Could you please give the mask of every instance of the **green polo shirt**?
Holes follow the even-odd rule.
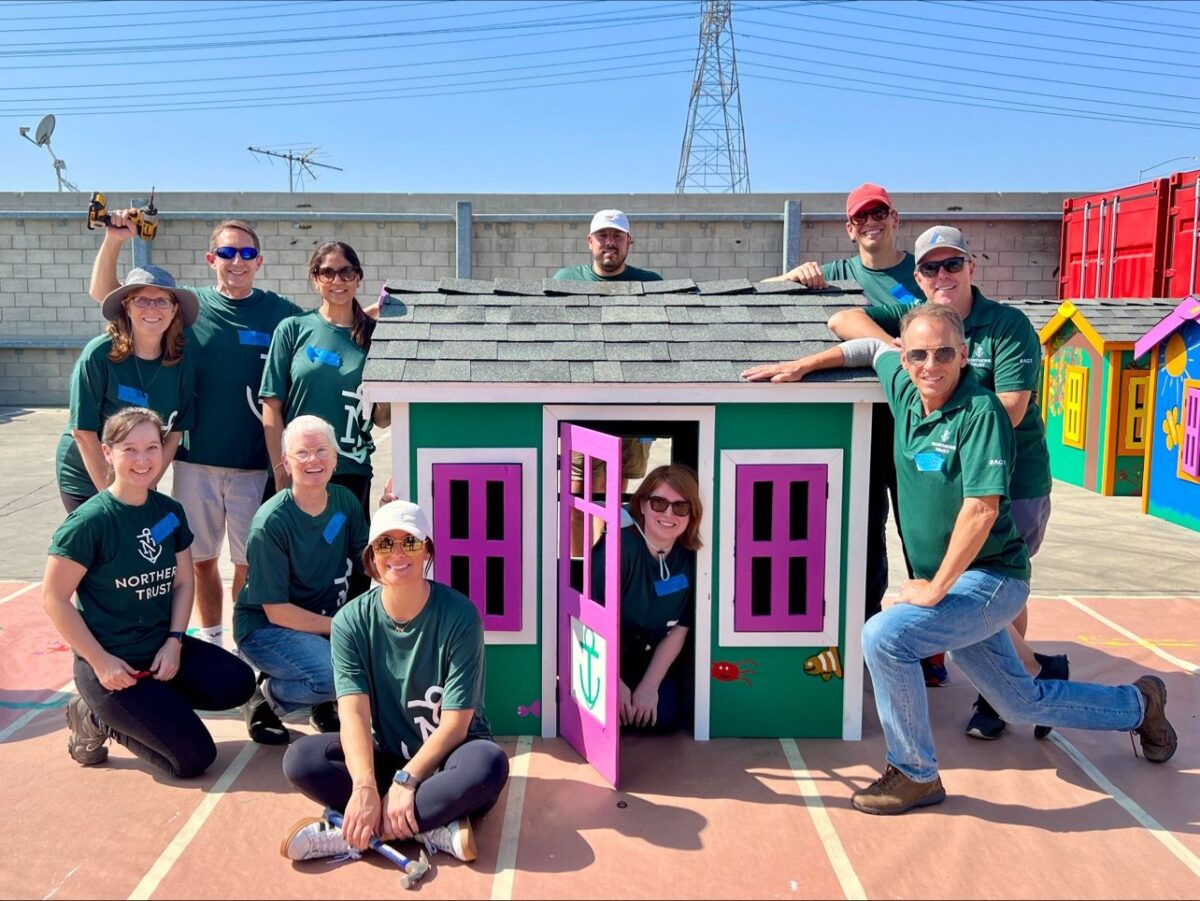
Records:
[[[139,506],[125,505],[106,490],[96,494],[71,513],[54,534],[48,554],[69,559],[87,569],[76,591],[76,605],[89,630],[104,649],[138,669],[145,669],[168,637],[177,569],[176,555],[190,546],[193,539],[181,504],[167,496],[151,490],[145,503]]]
[[[484,640],[482,623],[476,607],[466,596],[441,583],[431,582],[431,594],[423,610],[404,626],[391,618],[384,608],[378,584],[342,608],[333,619],[331,641],[336,695],[367,694],[369,699],[375,744],[385,751],[408,761],[438,727],[442,710],[475,710],[468,732],[468,738],[491,738],[491,730],[484,713]]]
[[[619,275],[613,276],[601,276],[595,273],[590,263],[578,266],[562,268],[553,275],[553,280],[602,282],[603,281],[637,281],[644,282],[663,281],[662,277],[659,273],[627,265]]]
[[[1011,483],[1011,499],[1042,498],[1050,493],[1052,483],[1048,450],[1038,400],[1040,385],[1042,352],[1039,338],[1028,318],[1019,310],[990,300],[972,287],[972,309],[964,322],[969,362],[982,386],[996,393],[1030,390],[1031,396],[1024,416],[1016,427],[1016,461]],[[910,307],[893,304],[867,306],[866,312],[879,326],[893,336],[898,336],[900,320]]]
[[[275,293],[256,289],[245,299],[233,300],[221,294],[212,286],[188,288],[197,296],[200,306],[198,318],[186,332],[189,351],[196,356],[195,426],[186,435],[177,457],[190,463],[247,470],[264,470],[269,467],[258,397],[266,355],[276,326],[284,319],[302,312],[293,302]]]
[[[260,507],[251,521],[246,544],[248,576],[234,608],[234,638],[237,643],[257,629],[270,623],[263,605],[290,603],[319,615],[332,616],[346,603],[352,577],[362,572],[362,555],[367,543],[368,527],[360,504],[352,492],[338,485],[329,485],[327,506],[319,515],[311,516],[298,507],[291,488],[275,494]]]
[[[864,294],[870,303],[883,305],[894,304],[907,308],[924,300],[924,296],[915,279],[915,257],[906,251],[900,263],[884,269],[875,269],[867,267],[858,256],[825,263],[821,268],[826,281],[855,281],[863,288]]]
[[[874,365],[895,420],[894,456],[898,484],[900,527],[915,577],[932,580],[942,562],[965,497],[1000,496],[999,513],[986,540],[969,567],[1028,581],[1030,572],[1028,552],[1012,521],[1008,491],[1015,444],[1014,434],[1005,411],[995,394],[980,385],[968,368],[953,394],[941,408],[925,415],[918,390],[901,364],[900,353],[880,353]]]
[[[97,492],[88,474],[72,431],[78,429],[93,431],[99,437],[108,418],[121,409],[131,406],[143,406],[152,409],[161,416],[168,431],[183,432],[194,424],[195,352],[187,349],[179,361],[169,366],[162,365],[161,358],[143,361],[131,353],[123,362],[115,363],[108,358],[112,348],[112,338],[103,334],[86,345],[72,371],[70,387],[70,409],[66,428],[57,446],[56,463],[58,486],[63,493],[89,498]]]

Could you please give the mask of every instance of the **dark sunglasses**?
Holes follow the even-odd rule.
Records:
[[[652,495],[646,500],[653,512],[660,513],[665,512],[669,506],[671,510],[676,516],[686,517],[691,515],[692,507],[691,503],[687,500],[675,501],[670,501],[662,496]]]
[[[967,262],[966,257],[952,257],[940,261],[926,262],[921,263],[916,267],[922,274],[928,277],[935,277],[943,267],[949,274],[956,274],[962,272]]]
[[[865,211],[854,214],[849,217],[852,223],[860,226],[865,224],[868,220],[876,222],[881,222],[887,219],[891,215],[892,211],[888,206],[879,206]]]
[[[914,348],[905,351],[905,359],[912,365],[923,365],[931,352],[935,362],[942,365],[949,364],[957,356],[959,348],[955,346],[942,346],[935,348]]]
[[[221,246],[213,248],[211,252],[216,256],[225,260],[232,260],[239,256],[243,260],[248,261],[256,259],[259,255],[259,250],[253,246],[243,247]]]
[[[390,555],[398,544],[404,554],[410,556],[418,556],[425,548],[424,542],[412,535],[407,535],[402,539],[396,539],[388,535],[379,536],[371,545],[376,554],[383,556]]]
[[[311,271],[311,275],[319,282],[327,284],[332,283],[336,278],[348,283],[356,280],[361,277],[359,271],[352,266],[348,265],[338,269],[334,269],[330,267],[322,267],[316,268]]]

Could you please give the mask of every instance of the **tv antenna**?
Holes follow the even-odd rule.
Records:
[[[37,146],[44,146],[52,158],[57,180],[57,188],[59,192],[66,190],[80,192],[79,188],[64,175],[66,163],[55,155],[50,145],[51,136],[54,130],[56,121],[54,115],[48,114],[41,119],[34,131],[34,136],[30,137],[29,133],[30,129],[26,126],[19,126],[19,135]]]
[[[314,161],[314,157],[319,150],[318,146],[300,151],[289,149],[285,152],[281,152],[268,149],[250,146],[246,149],[253,153],[286,160],[288,164],[289,184],[289,192],[295,192],[298,188],[303,191],[303,180],[306,175],[314,181],[319,177],[312,167],[317,167],[341,171],[345,171],[339,167]]]

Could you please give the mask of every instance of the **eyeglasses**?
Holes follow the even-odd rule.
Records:
[[[905,358],[909,364],[916,366],[925,364],[930,353],[932,353],[935,363],[943,365],[948,364],[955,359],[959,350],[959,346],[941,346],[936,348],[914,348],[905,351]]]
[[[384,535],[377,538],[372,544],[375,553],[384,556],[391,554],[398,544],[404,554],[410,556],[418,556],[424,549],[426,544],[415,536],[409,534],[401,539],[396,539],[389,535]]]
[[[139,295],[128,299],[128,304],[143,309],[148,309],[152,308],[165,310],[173,306],[176,302],[173,297],[164,298],[162,297],[150,297],[143,295]]]
[[[240,256],[242,260],[248,261],[256,259],[259,255],[259,250],[253,246],[243,247],[222,246],[213,248],[211,252],[216,256],[225,260],[232,260]]]
[[[297,451],[288,453],[287,456],[301,463],[306,463],[313,459],[324,461],[328,460],[332,455],[332,448],[323,445],[313,450],[303,448]]]
[[[881,222],[887,219],[891,215],[892,211],[888,206],[879,206],[868,210],[851,215],[849,218],[852,223],[859,226],[864,225],[868,220],[876,222]]]
[[[964,257],[951,257],[944,260],[920,263],[917,268],[922,274],[928,277],[935,277],[941,269],[945,269],[947,273],[954,274],[962,272],[968,260]]]
[[[352,282],[360,278],[360,273],[355,267],[348,265],[338,269],[334,269],[330,267],[322,267],[316,268],[311,271],[312,276],[321,283],[330,284],[337,278],[344,282]]]
[[[691,502],[686,500],[676,501],[670,501],[666,498],[656,495],[652,495],[646,500],[653,512],[660,513],[665,512],[669,506],[671,510],[676,516],[686,517],[691,515],[692,507]]]

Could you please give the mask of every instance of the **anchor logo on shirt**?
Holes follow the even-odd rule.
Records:
[[[156,543],[152,535],[150,528],[146,527],[138,534],[139,544],[139,554],[145,559],[152,564],[156,563],[162,551],[162,547]]]

